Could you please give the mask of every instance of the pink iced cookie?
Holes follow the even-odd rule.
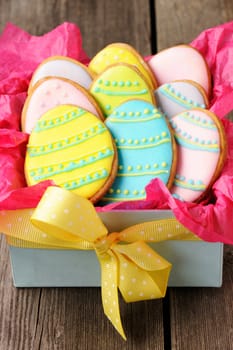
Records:
[[[211,87],[210,71],[204,58],[197,50],[192,47],[188,45],[179,45],[161,51],[153,56],[148,62],[150,67],[154,73],[157,81],[159,85],[170,82],[176,80],[184,80],[182,79],[192,80],[200,84],[205,90],[208,96],[210,95]]]
[[[181,81],[176,81],[169,83],[165,83],[155,90],[155,95],[158,106],[165,115],[169,119],[178,114],[186,110],[197,108],[208,108],[208,100],[206,94],[204,90],[200,85],[193,81],[187,80],[183,80]]]
[[[36,124],[37,120],[45,113],[49,110],[57,106],[66,104],[78,106],[90,112],[98,117],[103,120],[103,117],[100,109],[92,96],[83,88],[79,85],[67,79],[54,77],[50,77],[41,80],[37,82],[30,92],[26,100],[22,113],[22,118],[21,122],[22,126],[22,131],[30,133]]]
[[[201,200],[206,196],[214,182],[220,174],[226,158],[226,141],[224,128],[221,122],[212,112],[202,109],[195,109],[178,114],[172,118],[170,122],[175,134],[175,138],[177,142],[178,153],[177,157],[178,161],[175,179],[171,191],[174,197],[183,201],[192,202]]]
[[[33,74],[29,87],[29,92],[36,83],[38,81],[41,79],[52,76],[65,78],[73,81],[85,88],[88,89],[93,79],[93,75],[87,67],[78,61],[65,56],[52,56],[41,62],[41,63],[37,68]]]

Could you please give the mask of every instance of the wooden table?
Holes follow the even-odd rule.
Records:
[[[27,350],[48,349],[73,350],[136,349],[145,350],[149,349],[212,350],[233,350],[233,344],[233,251],[232,247],[225,247],[223,287],[219,289],[211,288],[170,288],[165,299],[129,304],[121,303],[121,310],[128,341],[124,342],[118,335],[103,314],[99,288],[60,288],[14,289],[12,282],[8,250],[4,238],[0,239],[0,350]],[[42,35],[64,21],[74,22],[80,27],[83,37],[83,45],[88,55],[92,56],[105,45],[112,42],[128,42],[143,54],[147,55],[179,43],[188,43],[204,29],[233,19],[233,0],[194,0],[190,1],[180,0],[137,0],[119,1],[40,0],[0,0],[0,31],[9,20],[32,34]]]

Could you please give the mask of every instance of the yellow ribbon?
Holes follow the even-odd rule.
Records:
[[[26,247],[55,249],[94,249],[101,265],[101,287],[103,307],[106,315],[123,338],[126,339],[120,316],[118,296],[118,287],[126,302],[138,301],[163,297],[166,292],[167,284],[171,268],[171,264],[161,257],[144,242],[157,242],[170,239],[196,239],[194,235],[186,229],[174,219],[169,219],[146,222],[132,226],[119,232],[108,233],[107,229],[99,217],[90,201],[64,189],[57,187],[49,187],[35,210],[29,209],[5,211],[0,211],[0,231],[7,235],[9,244],[21,247]]]

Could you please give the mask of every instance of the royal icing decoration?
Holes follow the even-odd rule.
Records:
[[[140,100],[129,100],[115,109],[105,122],[112,134],[117,147],[118,155],[118,172],[115,180],[112,186],[103,198],[104,202],[133,200],[145,198],[145,187],[153,178],[158,177],[166,184],[168,183],[172,170],[175,165],[173,161],[173,144],[169,128],[162,113],[153,104]]]
[[[32,185],[44,180],[52,180],[58,185],[68,190],[71,190],[80,195],[86,198],[91,198],[104,186],[112,171],[114,156],[114,148],[111,136],[105,125],[95,116],[89,112],[81,108],[68,105],[63,105],[50,110],[39,119],[29,139],[26,156],[25,165],[25,173],[28,184]]]
[[[137,98],[142,99],[151,103],[155,104],[155,99],[153,94],[151,90],[146,82],[139,72],[132,66],[124,64],[118,64],[108,68],[96,78],[91,86],[90,91],[91,93],[99,104],[105,116],[110,115],[117,106],[129,99]]]
[[[209,111],[200,109],[194,109],[182,113],[173,117],[170,121],[172,128],[174,129],[175,137],[178,147],[178,161],[175,179],[171,191],[174,197],[178,198],[183,201],[187,201],[191,202],[197,200],[206,191],[216,178],[221,170],[216,172],[224,153],[223,141],[220,132],[222,128],[219,120]]]
[[[93,114],[103,119],[103,117],[99,107],[91,95],[83,88],[79,85],[72,82],[66,79],[51,77],[38,82],[31,91],[25,102],[22,114],[22,129],[24,132],[31,133],[38,119],[45,113],[49,110],[59,105],[66,104],[70,104],[78,106],[85,109],[89,111]]]
[[[33,86],[41,79],[52,76],[66,78],[75,82],[87,89],[89,88],[91,83],[92,83],[93,77],[92,73],[88,69],[87,67],[78,61],[64,56],[53,56],[46,59],[38,66],[33,75],[29,87],[29,92]]]
[[[165,115],[169,119],[178,114],[186,110],[196,108],[207,108],[207,98],[205,94],[203,89],[200,89],[199,85],[195,84],[190,81],[178,81],[164,84],[155,90],[155,95],[158,106]]]
[[[211,85],[210,78],[210,73],[208,67],[204,58],[197,50],[192,47],[188,45],[178,45],[161,51],[149,59],[148,63],[155,75],[158,83],[160,85],[171,82],[175,80],[192,80],[196,82],[203,87],[209,97]]]
[[[123,43],[114,43],[107,46],[102,50],[90,61],[89,66],[90,69],[97,74],[99,74],[111,65],[121,63],[126,63],[132,65],[138,69],[144,77],[148,84],[151,88],[155,88],[157,85],[155,78],[149,66],[134,48],[127,44]]]

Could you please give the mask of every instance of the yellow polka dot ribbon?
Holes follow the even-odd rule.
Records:
[[[6,234],[10,245],[14,245],[18,247],[58,249],[94,249],[101,265],[101,286],[103,307],[106,315],[123,338],[126,339],[120,316],[118,296],[118,288],[126,302],[138,301],[163,297],[166,292],[167,284],[171,268],[171,264],[156,253],[146,242],[157,242],[170,239],[196,239],[194,235],[188,231],[174,219],[169,219],[146,222],[132,226],[120,232],[109,233],[107,229],[99,217],[90,201],[62,188],[52,186],[47,189],[36,209],[31,209],[4,211],[0,211],[0,230]]]

